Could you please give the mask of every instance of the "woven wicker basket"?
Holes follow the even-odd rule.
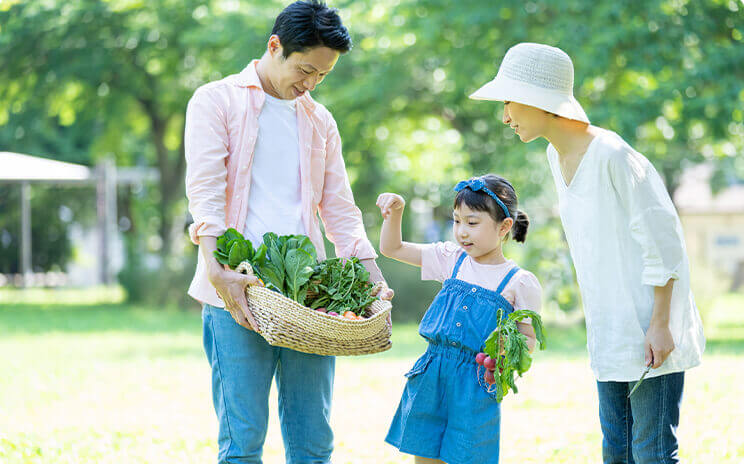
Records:
[[[260,334],[270,345],[284,347],[307,353],[338,356],[371,354],[388,350],[391,346],[391,329],[388,320],[392,305],[389,301],[375,300],[367,309],[364,320],[352,320],[315,311],[271,290],[262,287],[250,286],[246,290],[248,305],[259,327]],[[238,271],[245,270],[238,266]]]

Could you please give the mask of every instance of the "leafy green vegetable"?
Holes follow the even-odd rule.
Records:
[[[235,268],[239,264],[244,261],[252,262],[256,260],[256,254],[260,251],[265,254],[261,249],[255,250],[250,241],[244,239],[242,235],[234,229],[230,228],[221,236],[217,240],[217,248],[214,255],[219,263]]]
[[[362,315],[366,309],[377,297],[370,296],[373,286],[369,281],[369,274],[357,258],[353,257],[343,261],[338,258],[331,259],[318,263],[316,250],[310,239],[303,235],[289,235],[279,236],[272,232],[264,234],[263,243],[256,248],[238,232],[231,228],[217,239],[217,249],[214,254],[218,261],[235,269],[242,261],[248,261],[254,270],[254,274],[262,280],[265,286],[313,309],[324,307],[329,311],[335,311],[341,314],[345,311],[351,311],[358,315]]]
[[[288,296],[304,306],[305,302],[305,296],[308,288],[304,288],[314,271],[313,265],[316,263],[316,259],[303,248],[288,249],[285,260],[285,268]]]
[[[517,310],[505,317],[501,307],[498,311],[499,322],[496,329],[490,334],[485,343],[484,353],[497,361],[494,373],[497,400],[501,401],[508,393],[510,388],[514,393],[518,392],[515,382],[515,373],[521,377],[530,367],[532,360],[527,343],[527,337],[518,330],[517,321],[530,317],[541,351],[546,348],[546,341],[544,329],[541,318],[537,313],[527,310]]]
[[[328,312],[334,311],[340,314],[346,311],[351,311],[358,315],[362,315],[366,309],[376,298],[370,294],[374,286],[369,282],[369,273],[355,256],[343,262],[340,258],[328,259],[318,264],[310,280],[308,288],[308,294],[307,305],[313,309],[325,307]]]

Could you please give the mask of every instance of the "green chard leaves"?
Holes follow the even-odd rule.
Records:
[[[505,318],[503,309],[498,309],[498,316],[499,322],[497,328],[490,334],[485,343],[484,352],[493,359],[497,360],[496,369],[494,373],[497,398],[500,402],[510,389],[515,393],[519,392],[515,383],[515,373],[521,377],[531,366],[532,360],[527,343],[527,337],[518,330],[516,323],[526,318],[530,318],[541,350],[546,349],[546,341],[544,328],[541,318],[537,313],[527,310],[520,310],[514,311]]]
[[[314,298],[308,300],[308,306],[313,309],[325,307],[327,311],[334,311],[340,314],[348,310],[358,315],[362,315],[369,304],[375,301],[376,297],[370,296],[373,286],[369,281],[369,274],[356,257],[351,257],[344,262],[339,258],[325,260],[317,265],[310,280],[308,291]]]
[[[217,239],[217,249],[214,253],[217,261],[234,269],[243,261],[248,261],[251,265],[255,275],[261,279],[266,287],[313,309],[324,307],[329,311],[343,312],[349,310],[360,316],[376,298],[370,295],[373,287],[369,280],[369,274],[357,258],[353,257],[343,261],[338,258],[318,262],[317,251],[308,237],[303,235],[289,235],[279,236],[272,232],[264,234],[262,244],[256,248],[238,232],[231,228]]]

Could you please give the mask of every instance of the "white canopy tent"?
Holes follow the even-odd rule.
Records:
[[[86,166],[22,154],[7,152],[0,152],[0,180],[6,181],[31,182],[45,181],[54,182],[89,182],[93,177],[91,169]]]
[[[98,260],[99,264],[99,283],[113,283],[113,274],[109,266],[110,246],[109,239],[117,233],[117,216],[116,207],[117,183],[129,183],[147,180],[157,180],[158,176],[157,171],[153,169],[133,168],[117,169],[113,161],[107,160],[92,169],[87,166],[28,155],[8,152],[0,152],[0,183],[16,183],[20,185],[21,193],[21,245],[19,253],[24,285],[29,285],[32,273],[31,264],[32,245],[31,240],[31,214],[30,195],[32,183],[84,185],[96,184],[99,246]]]

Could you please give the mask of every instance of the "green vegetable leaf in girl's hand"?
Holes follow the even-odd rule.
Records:
[[[535,332],[536,339],[539,344],[540,350],[544,350],[546,347],[546,341],[545,332],[541,317],[536,312],[529,310],[520,310],[512,312],[509,316],[509,319],[518,322],[530,317],[531,323]]]
[[[517,322],[529,317],[535,330],[536,338],[543,350],[545,346],[545,336],[541,318],[537,313],[527,310],[514,311],[507,317],[503,317],[503,310],[498,308],[497,317],[499,321],[496,328],[485,341],[484,353],[497,360],[497,368],[494,372],[495,385],[497,400],[501,401],[510,389],[516,394],[518,390],[515,381],[515,374],[520,376],[530,368],[532,360],[527,343],[527,337],[518,330]]]

